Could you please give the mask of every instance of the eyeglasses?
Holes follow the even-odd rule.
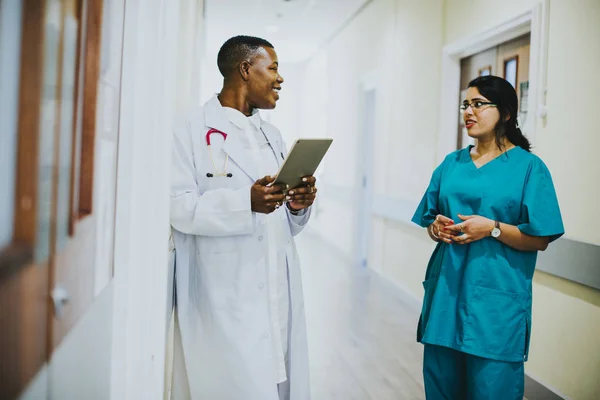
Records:
[[[465,102],[460,105],[460,109],[461,111],[465,111],[471,106],[473,110],[479,110],[484,106],[496,107],[497,106],[495,103],[489,102],[479,101],[475,101],[471,103],[469,103],[465,101]]]

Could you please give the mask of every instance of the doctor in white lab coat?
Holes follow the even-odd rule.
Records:
[[[171,222],[176,251],[177,330],[175,343],[172,400],[308,400],[310,396],[306,331],[300,267],[293,236],[299,233],[308,221],[316,192],[315,177],[306,177],[304,186],[290,190],[285,198],[281,187],[268,185],[287,153],[279,131],[272,125],[262,120],[257,110],[274,108],[284,79],[279,75],[277,56],[271,43],[259,38],[239,36],[230,39],[222,46],[218,58],[219,68],[224,77],[223,89],[202,107],[191,112],[177,124],[174,134],[173,173],[171,195]]]

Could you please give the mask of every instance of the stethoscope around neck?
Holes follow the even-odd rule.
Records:
[[[210,134],[217,133],[223,136],[225,141],[227,137],[227,134],[217,129],[211,128],[207,132],[205,137],[211,160],[212,163],[215,170],[215,174],[209,172],[205,175],[209,178],[216,177],[226,177],[230,178],[233,176],[232,173],[227,173],[227,168],[229,157],[227,153],[224,165],[221,171],[216,165],[212,154],[211,147]]]
[[[206,133],[205,138],[209,153],[215,172],[214,174],[209,172],[205,175],[209,178],[216,177],[226,177],[230,178],[234,175],[231,173],[227,173],[227,167],[229,159],[229,154],[226,154],[225,164],[221,170],[216,166],[212,152],[211,147],[210,134],[217,133],[223,136],[224,140],[228,139],[227,138],[227,134],[221,131],[214,128],[210,128]],[[283,154],[284,153],[280,153],[282,159],[285,158]],[[260,128],[260,129],[264,136],[264,131]]]

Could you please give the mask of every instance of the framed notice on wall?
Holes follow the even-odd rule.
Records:
[[[487,66],[478,70],[478,76],[488,76],[492,74],[492,69],[491,65],[489,66]]]
[[[515,56],[504,60],[504,77],[515,89],[517,88],[518,70],[518,56]]]

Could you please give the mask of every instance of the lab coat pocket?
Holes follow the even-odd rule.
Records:
[[[465,342],[468,342],[490,357],[497,357],[506,361],[518,361],[523,360],[526,343],[526,307],[528,295],[526,294],[501,291],[480,286],[472,286],[472,295],[467,304],[468,314],[468,322],[465,332]]]
[[[431,305],[436,286],[437,285],[438,277],[427,280],[423,282],[424,292],[424,297],[423,301],[421,314],[420,319],[418,324],[417,337],[417,341],[421,341],[423,335],[428,321],[431,308]]]
[[[199,286],[195,290],[203,292],[211,307],[217,309],[235,310],[239,308],[240,273],[239,253],[210,253],[199,256],[200,279]]]

